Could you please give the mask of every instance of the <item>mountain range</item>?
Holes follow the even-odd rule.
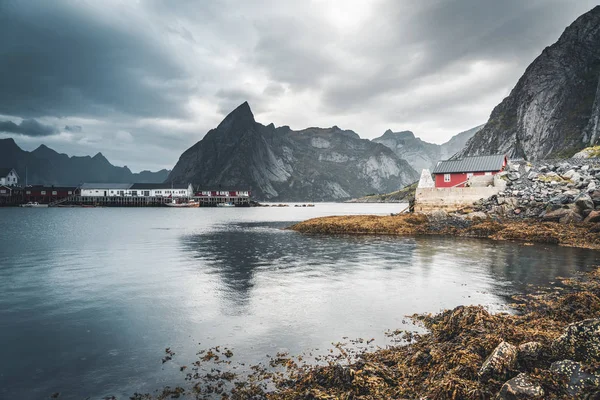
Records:
[[[78,157],[61,154],[43,144],[31,152],[22,150],[12,138],[0,139],[0,167],[11,167],[15,169],[20,177],[20,183],[25,184],[26,178],[29,184],[63,185],[77,185],[84,182],[107,183],[127,183],[131,182],[148,183],[162,183],[167,177],[170,171],[162,170],[157,172],[143,171],[139,173],[133,173],[126,167],[119,167],[112,165],[100,152],[92,157],[88,156]]]
[[[462,150],[469,139],[483,127],[482,125],[476,127],[460,133],[454,136],[448,141],[440,145],[426,142],[415,136],[413,132],[409,131],[395,132],[388,130],[380,137],[373,139],[374,142],[380,143],[393,150],[397,156],[407,161],[415,170],[420,171],[425,168],[429,169],[433,168],[438,161],[448,159],[458,152]]]
[[[400,158],[388,147],[359,137],[354,131],[341,129],[336,126],[329,128],[312,128],[296,131],[287,126],[275,127],[272,123],[266,126],[256,122],[248,103],[244,102],[227,116],[216,128],[209,131],[201,140],[184,152],[170,174],[168,180],[174,182],[193,182],[203,187],[213,187],[217,186],[249,188],[258,199],[283,201],[303,199],[315,201],[347,199],[371,193],[383,193],[396,190],[418,179],[418,173],[404,160]]]
[[[596,144],[600,133],[600,5],[581,16],[568,27],[555,44],[544,49],[540,55],[532,62],[511,92],[492,112],[490,118],[483,128],[469,141],[458,156],[505,153],[514,158],[523,158],[531,160],[552,157],[570,157],[580,149]]]
[[[573,21],[554,45],[548,47],[531,63],[510,93],[492,112],[487,123],[459,134],[441,145],[424,142],[409,131],[395,132],[389,130],[372,141],[360,138],[355,132],[334,126],[330,128],[311,128],[295,131],[287,126],[262,125],[255,120],[249,105],[245,102],[234,110],[214,129],[182,154],[172,171],[132,173],[127,167],[114,167],[100,152],[93,157],[70,157],[56,152],[43,145],[31,152],[21,150],[12,139],[0,140],[0,167],[13,166],[23,178],[27,165],[30,182],[52,184],[76,184],[84,181],[107,182],[190,182],[201,187],[246,188],[252,190],[258,199],[277,200],[340,200],[359,197],[369,194],[392,192],[418,179],[421,168],[431,168],[438,160],[462,156],[504,153],[513,158],[537,159],[552,157],[569,157],[579,150],[597,143],[600,135],[600,5]]]

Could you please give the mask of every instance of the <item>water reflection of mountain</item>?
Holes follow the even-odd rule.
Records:
[[[593,251],[541,245],[528,246],[518,243],[447,237],[431,237],[409,238],[361,236],[311,236],[281,230],[282,224],[256,224],[223,225],[211,232],[181,237],[184,247],[198,262],[198,272],[217,277],[219,294],[224,314],[244,314],[251,299],[253,288],[258,284],[280,285],[282,290],[286,290],[286,282],[308,282],[314,278],[341,281],[354,278],[350,275],[362,271],[393,270],[399,290],[406,290],[406,283],[417,277],[422,281],[445,279],[482,280],[496,294],[522,293],[530,290],[528,285],[546,285],[558,276],[569,276],[578,271],[588,270],[591,266],[600,264],[600,256]]]
[[[446,262],[456,263],[458,267],[469,265],[474,266],[479,266],[488,270],[491,282],[496,288],[498,293],[523,293],[531,290],[529,285],[538,286],[548,285],[560,276],[571,276],[578,272],[588,271],[595,266],[600,265],[600,253],[592,250],[564,247],[554,245],[526,244],[519,242],[507,242],[478,239],[439,237],[417,238],[417,249],[414,256],[423,265],[430,265],[436,261],[436,257],[443,257]]]

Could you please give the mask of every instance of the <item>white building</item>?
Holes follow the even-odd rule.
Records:
[[[193,188],[191,184],[179,184],[163,183],[159,184],[147,183],[122,184],[114,183],[85,183],[80,186],[81,192],[81,196],[88,197],[174,197],[178,198],[185,197],[193,197]]]
[[[18,186],[18,183],[19,177],[14,168],[0,168],[0,185],[11,186]]]

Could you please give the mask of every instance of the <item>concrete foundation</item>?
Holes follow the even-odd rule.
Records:
[[[444,210],[450,212],[473,205],[473,203],[481,199],[487,198],[498,193],[501,189],[498,187],[463,187],[441,188],[416,188],[414,212],[429,212],[437,210]]]

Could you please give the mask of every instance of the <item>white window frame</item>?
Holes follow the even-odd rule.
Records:
[[[46,195],[46,191],[41,191],[41,195]]]
[[[451,174],[444,174],[444,182],[449,183],[447,182],[451,182]]]
[[[492,174],[492,172],[490,171],[486,171],[485,174],[487,176],[491,176]]]
[[[467,179],[469,179],[474,176],[474,173],[471,172],[466,174]]]

